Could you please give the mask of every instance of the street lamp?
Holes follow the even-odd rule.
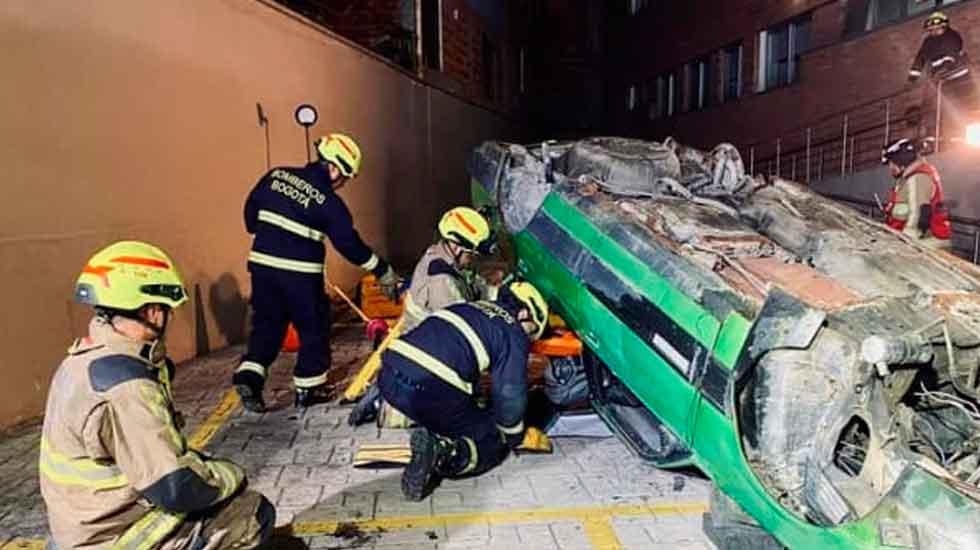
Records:
[[[317,110],[311,104],[301,104],[295,109],[294,118],[297,123],[298,124],[304,127],[305,137],[304,147],[306,151],[307,158],[307,162],[311,161],[309,147],[309,128],[317,122],[318,118]]]

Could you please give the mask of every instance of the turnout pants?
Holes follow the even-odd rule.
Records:
[[[249,338],[247,351],[236,373],[236,379],[246,373],[256,373],[264,383],[269,367],[278,356],[289,322],[293,323],[299,336],[300,348],[294,372],[294,386],[298,388],[312,388],[326,383],[326,374],[330,364],[330,302],[324,290],[323,275],[293,272],[249,263],[252,283],[251,303],[253,310],[252,330]]]
[[[262,495],[254,491],[247,490],[205,512],[195,514],[187,518],[172,535],[153,545],[156,550],[250,550],[257,547],[269,538],[275,525],[276,515],[274,506]],[[63,550],[50,537],[44,550]]]
[[[378,381],[378,386],[385,400],[412,420],[435,434],[452,440],[457,448],[468,447],[470,460],[457,472],[449,473],[459,475],[476,475],[486,472],[504,460],[509,449],[489,410],[479,407],[473,397],[448,384],[420,367],[395,367],[385,364],[382,368]]]
[[[255,548],[270,536],[275,522],[275,509],[265,497],[256,492],[247,490],[205,514],[188,519],[174,535],[161,544],[160,550],[246,550]]]

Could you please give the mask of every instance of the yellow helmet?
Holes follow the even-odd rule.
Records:
[[[924,28],[929,29],[940,26],[948,25],[949,21],[948,17],[942,12],[937,11],[932,13],[924,22]]]
[[[466,207],[455,207],[446,212],[442,217],[438,225],[438,231],[442,238],[462,246],[465,250],[481,254],[491,254],[495,243],[495,236],[484,216],[472,208]]]
[[[163,304],[174,309],[188,299],[177,269],[168,255],[160,249],[147,243],[136,241],[121,241],[108,246],[95,254],[86,264],[75,285],[75,298],[78,302],[95,306],[128,311],[136,310],[147,304]]]
[[[347,177],[355,177],[359,172],[362,156],[359,146],[351,137],[338,133],[333,133],[315,140],[315,146],[319,156],[322,160],[335,164],[342,174]]]
[[[532,340],[537,340],[544,332],[548,323],[549,308],[547,303],[544,298],[540,293],[531,283],[524,281],[516,281],[508,284],[507,289],[522,305],[526,307],[531,315],[531,319],[537,324],[537,330],[531,337]]]

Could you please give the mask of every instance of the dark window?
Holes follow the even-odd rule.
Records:
[[[652,120],[670,117],[678,110],[678,89],[680,82],[678,75],[681,71],[675,71],[658,76],[653,82],[651,93],[651,102],[648,108],[648,116]]]
[[[496,47],[487,35],[483,33],[481,43],[482,69],[482,76],[485,94],[490,99],[497,99],[500,95],[497,85],[501,82],[498,74],[499,62],[499,53]]]
[[[421,0],[422,45],[423,55],[423,60],[426,67],[437,70],[442,70],[441,37],[441,19],[440,0]]]
[[[759,91],[764,91],[787,85],[797,81],[799,77],[799,63],[801,54],[805,53],[809,45],[810,14],[770,28],[760,33],[759,64],[760,68]]]
[[[722,77],[723,81],[722,96],[722,101],[730,101],[736,99],[741,95],[742,81],[742,44],[737,44],[723,49],[721,54],[722,62]]]
[[[961,0],[855,0],[848,3],[845,33],[852,34],[868,31],[913,17],[924,16],[929,12],[947,5],[959,2]]]

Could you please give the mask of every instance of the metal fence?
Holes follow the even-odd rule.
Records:
[[[920,137],[921,129],[929,128],[931,137],[935,138],[935,147],[955,141],[951,135],[944,135],[943,82],[927,81],[919,86],[908,88],[894,94],[877,98],[818,120],[773,138],[743,146],[741,150],[749,165],[751,172],[783,177],[806,183],[822,180],[826,177],[846,175],[879,164],[882,146],[895,139]]]

